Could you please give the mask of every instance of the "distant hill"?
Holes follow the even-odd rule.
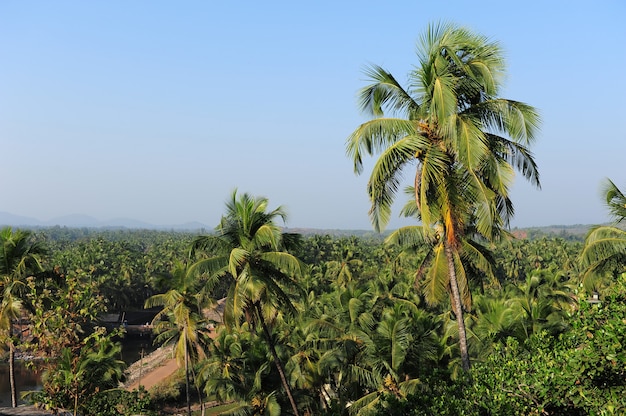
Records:
[[[56,226],[72,228],[89,228],[112,229],[122,228],[123,229],[141,229],[164,230],[192,230],[211,229],[213,228],[198,222],[191,222],[182,224],[164,225],[157,225],[132,219],[122,218],[118,218],[105,221],[101,221],[89,216],[78,214],[68,215],[55,218],[48,221],[43,221],[30,217],[20,216],[5,212],[0,212],[0,227],[5,226],[31,228],[52,227]]]
[[[593,225],[578,224],[574,225],[556,225],[535,227],[515,228],[511,229],[512,234],[517,238],[528,239],[535,239],[545,237],[556,237],[571,240],[578,240],[582,241],[589,230]]]

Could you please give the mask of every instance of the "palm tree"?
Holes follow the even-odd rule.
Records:
[[[145,307],[149,308],[157,306],[163,306],[163,308],[153,319],[154,328],[158,335],[156,339],[157,342],[167,343],[176,342],[175,353],[179,366],[183,366],[185,370],[185,377],[187,408],[188,414],[191,415],[191,406],[189,380],[190,366],[197,362],[206,355],[204,348],[208,342],[208,333],[202,313],[203,308],[208,301],[200,289],[201,282],[193,270],[184,263],[176,263],[172,272],[172,289],[162,294],[154,295],[146,300]]]
[[[401,172],[409,165],[416,168],[413,184],[414,198],[420,219],[427,230],[437,229],[441,237],[443,253],[446,259],[452,304],[458,323],[463,368],[469,368],[462,307],[454,262],[461,250],[461,241],[468,225],[474,226],[478,234],[490,240],[497,238],[514,213],[508,193],[516,169],[535,185],[540,186],[537,167],[527,146],[532,142],[539,119],[535,110],[526,104],[498,97],[504,66],[501,49],[498,44],[465,29],[448,24],[430,25],[422,39],[419,51],[419,65],[410,74],[409,89],[403,88],[390,73],[377,66],[370,67],[365,73],[373,83],[360,91],[360,108],[374,117],[357,128],[347,139],[347,155],[353,159],[355,173],[360,174],[363,169],[363,156],[381,153],[371,172],[368,188],[371,203],[370,216],[375,229],[379,231],[388,224],[393,202],[401,184]],[[387,108],[399,117],[385,117],[383,108]]]
[[[372,335],[376,327],[376,319],[372,313],[375,303],[374,294],[355,280],[344,286],[339,286],[332,292],[321,294],[320,303],[310,316],[306,331],[311,335],[309,341],[320,348],[317,364],[317,370],[323,383],[320,387],[319,395],[326,405],[344,410],[355,397],[361,397],[368,387],[376,386],[376,376],[371,370],[368,352],[373,350],[373,342]]]
[[[555,336],[567,330],[567,317],[571,315],[572,309],[575,302],[574,294],[567,285],[567,279],[563,272],[549,269],[539,269],[528,275],[525,282],[512,290],[512,295],[509,300],[510,304],[516,309],[523,334],[527,338],[545,329]]]
[[[0,333],[1,339],[6,340],[6,343],[9,349],[9,372],[12,408],[17,406],[17,394],[15,380],[15,371],[14,367],[15,361],[15,341],[13,335],[13,322],[21,318],[22,304],[20,300],[15,298],[10,289],[5,288],[0,306]]]
[[[326,263],[326,276],[332,281],[336,281],[338,285],[345,285],[351,281],[352,281],[354,273],[358,271],[362,266],[362,260],[355,256],[354,251],[347,247],[345,247],[341,250],[341,254],[337,255],[338,260],[332,260]]]
[[[587,269],[585,276],[585,281],[598,272],[612,270],[622,273],[626,271],[626,230],[617,226],[626,219],[626,197],[612,181],[607,179],[602,191],[606,194],[606,203],[613,221],[613,225],[604,225],[593,227],[588,233],[586,237],[583,250],[580,256],[581,262]]]
[[[496,295],[492,295],[487,296],[483,295],[477,297],[475,304],[475,315],[471,329],[472,333],[475,335],[476,341],[472,346],[475,351],[475,355],[481,359],[485,359],[494,353],[494,346],[499,342],[505,342],[508,337],[514,337],[521,341],[527,338],[517,332],[517,328],[522,325],[517,325],[518,319],[517,309],[511,306],[511,303],[507,297],[500,294]]]
[[[42,375],[42,380],[49,385],[54,385],[57,393],[62,392],[57,399],[64,396],[65,401],[57,404],[65,407],[71,403],[73,407],[73,416],[79,415],[80,406],[79,399],[83,400],[82,406],[91,397],[105,390],[116,388],[123,379],[126,364],[120,359],[121,345],[113,341],[102,327],[83,340],[79,348],[63,347],[55,360],[55,366],[45,369]]]
[[[227,329],[223,327],[219,328],[215,338],[209,347],[207,358],[203,363],[199,374],[205,382],[205,391],[220,402],[235,401],[235,407],[229,410],[229,414],[280,414],[280,406],[276,400],[276,374],[271,372],[271,367],[267,359],[267,346],[261,339],[253,336],[245,324],[240,327]]]
[[[212,290],[225,278],[229,283],[224,313],[224,323],[230,327],[237,326],[243,320],[259,326],[266,340],[284,389],[295,415],[299,415],[298,408],[293,397],[282,363],[276,350],[276,342],[270,329],[270,324],[279,312],[288,314],[296,312],[284,285],[291,283],[293,278],[301,275],[301,263],[297,258],[285,250],[297,242],[298,236],[282,232],[274,222],[278,218],[286,221],[286,213],[281,206],[268,212],[268,199],[262,197],[256,198],[246,193],[238,197],[236,189],[226,205],[227,211],[216,228],[217,234],[198,237],[194,243],[194,251],[206,251],[210,257],[195,262],[192,268],[208,272],[207,290]]]
[[[42,270],[41,262],[41,255],[46,252],[41,242],[32,241],[31,232],[20,230],[13,231],[10,226],[0,230],[0,287],[2,295],[2,300],[0,304],[0,329],[4,334],[9,350],[11,397],[13,407],[17,407],[17,394],[15,386],[14,361],[15,357],[15,339],[13,335],[13,322],[22,316],[22,298],[25,294],[26,288],[26,278]]]

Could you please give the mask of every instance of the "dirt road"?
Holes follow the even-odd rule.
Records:
[[[172,356],[172,347],[162,347],[140,360],[132,364],[128,369],[128,374],[127,381],[124,386],[127,390],[132,390],[138,388],[140,384],[148,390],[157,384],[175,373],[178,368],[176,361]]]
[[[127,371],[127,380],[123,387],[128,390],[132,390],[138,388],[140,384],[148,390],[155,385],[164,380],[176,372],[178,368],[176,361],[173,357],[173,346],[169,346],[159,348],[147,356],[132,364]],[[212,331],[210,337],[215,339],[216,331]]]

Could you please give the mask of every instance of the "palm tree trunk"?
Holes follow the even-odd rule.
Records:
[[[191,416],[191,402],[190,398],[189,377],[189,363],[188,350],[187,339],[185,339],[185,345],[184,349],[185,359],[185,374],[186,390],[187,410],[188,416]]]
[[[261,309],[259,303],[256,306],[256,313],[257,313],[265,335],[267,339],[270,350],[281,379],[281,381],[288,397],[293,411],[295,416],[299,416],[298,408],[292,395],[292,393],[286,378],[282,364],[277,354],[269,329],[262,315]]]
[[[468,350],[466,330],[464,322],[464,317],[458,283],[454,263],[453,251],[448,241],[444,241],[444,249],[447,259],[452,299],[452,306],[456,317],[459,335],[459,345],[463,370],[468,371],[470,367],[470,362]]]
[[[17,395],[15,379],[15,347],[12,340],[9,340],[9,375],[10,379],[11,399],[12,407],[17,407]]]
[[[201,411],[201,416],[205,416],[205,406],[203,400],[202,393],[198,383],[197,377],[193,366],[191,366],[191,370],[194,382],[199,399]]]
[[[73,416],[77,416],[78,415],[77,411],[78,405],[78,398],[79,394],[78,389],[78,382],[76,381],[75,380],[76,386],[74,397],[74,409]]]

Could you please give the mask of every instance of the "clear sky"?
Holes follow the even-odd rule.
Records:
[[[369,170],[357,177],[345,152],[345,139],[365,119],[356,106],[356,91],[365,85],[363,68],[370,63],[381,65],[403,82],[416,63],[415,44],[429,22],[446,21],[460,24],[500,42],[507,56],[508,78],[501,96],[529,103],[541,110],[543,125],[534,149],[543,187],[538,191],[518,179],[511,194],[517,211],[512,226],[594,224],[609,221],[599,188],[606,176],[626,191],[626,3],[622,0],[570,1],[301,1],[27,1],[0,1],[0,211],[46,220],[78,212],[102,220],[126,217],[162,226],[197,221],[213,227],[224,212],[224,203],[234,189],[270,199],[270,207],[284,206],[289,214],[288,227],[370,229],[366,186]],[[407,224],[395,209],[389,228]]]

